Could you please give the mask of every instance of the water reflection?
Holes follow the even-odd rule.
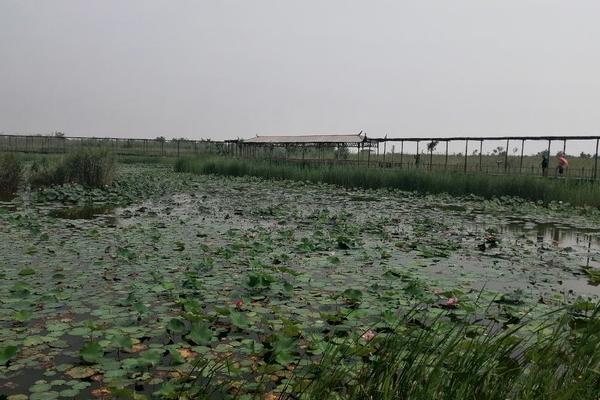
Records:
[[[49,215],[55,218],[74,220],[89,220],[101,218],[112,224],[116,224],[118,222],[118,218],[116,215],[116,208],[111,206],[95,206],[74,207],[62,208],[55,209],[49,212]]]
[[[512,221],[498,226],[498,231],[503,234],[510,234],[516,236],[526,237],[526,238],[539,243],[551,243],[553,246],[561,248],[572,247],[583,247],[600,249],[600,230],[575,228],[570,226],[560,225],[552,223],[536,223],[528,221]]]

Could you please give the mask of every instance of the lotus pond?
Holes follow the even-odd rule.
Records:
[[[293,398],[305,395],[315,368],[336,345],[356,346],[355,357],[344,360],[349,376],[369,363],[370,348],[409,315],[412,326],[426,325],[431,321],[471,326],[470,335],[499,333],[525,321],[536,321],[556,309],[575,305],[581,311],[597,300],[600,290],[600,213],[593,209],[573,208],[566,204],[545,205],[513,199],[487,200],[380,190],[349,190],[330,185],[182,174],[160,165],[124,165],[114,186],[97,191],[71,186],[24,193],[0,204],[0,393],[9,399],[106,398]],[[347,387],[331,388],[330,398],[343,398]],[[535,328],[529,325],[520,335],[533,335]]]

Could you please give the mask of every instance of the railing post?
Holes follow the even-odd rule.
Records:
[[[595,159],[594,166],[593,176],[594,182],[597,178],[597,174],[598,156],[599,146],[600,138],[597,138],[596,141]]]
[[[401,143],[400,161],[400,167],[402,167],[403,159],[403,154],[404,140],[402,140]]]
[[[520,157],[519,174],[523,173],[522,172],[523,161],[524,151],[524,145],[525,141],[526,140],[522,139],[521,153]]]
[[[466,139],[465,142],[466,142],[465,147],[465,151],[464,168],[464,173],[468,172],[467,171],[467,166],[468,148],[468,139]]]
[[[480,140],[479,158],[479,171],[482,172],[482,151],[483,139]]]
[[[444,160],[444,171],[447,171],[448,169],[448,140],[446,140],[446,156]]]
[[[507,139],[506,146],[505,155],[504,170],[506,174],[508,167],[508,161],[509,143],[509,139]]]
[[[433,150],[434,149],[430,148],[430,152],[429,165],[429,171],[433,170],[432,169],[432,154]]]

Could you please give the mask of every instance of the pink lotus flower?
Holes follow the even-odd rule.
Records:
[[[368,331],[364,332],[361,336],[366,342],[370,342],[376,335],[376,333],[372,330],[369,329]]]
[[[452,297],[444,301],[440,304],[447,307],[452,307],[456,306],[459,302],[459,299],[456,297]]]
[[[240,299],[235,302],[235,306],[237,309],[241,309],[244,304],[244,303],[242,299]]]

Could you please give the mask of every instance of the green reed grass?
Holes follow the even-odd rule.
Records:
[[[0,194],[9,195],[17,192],[21,180],[22,172],[22,166],[20,160],[16,158],[13,154],[0,154]]]
[[[378,335],[366,353],[363,347],[355,345],[337,346],[328,351],[312,376],[307,377],[301,397],[305,399],[337,398],[342,399],[378,399],[382,400],[403,399],[471,399],[475,400],[544,399],[597,399],[597,389],[600,384],[600,307],[596,307],[585,315],[572,311],[551,313],[536,321],[524,323],[493,333],[492,326],[478,326],[462,322],[451,323],[441,318],[426,327],[413,325],[407,318],[391,333]]]
[[[425,399],[448,400],[464,399],[469,400],[597,400],[600,383],[600,305],[582,300],[571,306],[534,317],[525,316],[516,324],[504,326],[493,320],[474,322],[475,314],[467,313],[467,317],[456,320],[451,309],[432,318],[421,305],[409,310],[393,325],[378,323],[373,326],[374,338],[369,341],[355,335],[346,339],[332,338],[326,339],[328,344],[320,360],[296,363],[285,389],[277,391],[268,397],[259,389],[252,394],[240,395],[221,393],[219,399],[261,399],[265,398],[315,400],[327,399],[350,400],[376,399],[381,400],[421,400]],[[226,359],[208,361],[200,356],[190,374],[164,392],[167,398],[189,398],[208,399],[217,398],[206,394],[227,390],[217,379],[219,373],[226,373]],[[213,372],[203,375],[204,381],[199,383],[197,369],[208,368]],[[264,382],[260,376],[257,381]]]
[[[364,188],[371,189],[386,188],[427,193],[446,193],[454,195],[474,194],[486,198],[513,196],[535,201],[540,200],[546,202],[561,201],[580,206],[600,206],[600,185],[585,181],[570,179],[558,179],[527,176],[471,174],[420,171],[395,169],[367,168],[357,166],[288,164],[284,163],[270,163],[266,161],[244,160],[212,157],[207,159],[183,158],[176,162],[174,171],[235,176],[255,176],[270,179],[285,179],[335,184],[351,188]]]
[[[114,156],[107,151],[97,150],[83,150],[57,159],[42,158],[34,161],[31,167],[30,176],[29,180],[32,186],[36,187],[56,185],[67,183],[77,183],[91,188],[100,187],[112,184],[116,173],[116,166]]]

